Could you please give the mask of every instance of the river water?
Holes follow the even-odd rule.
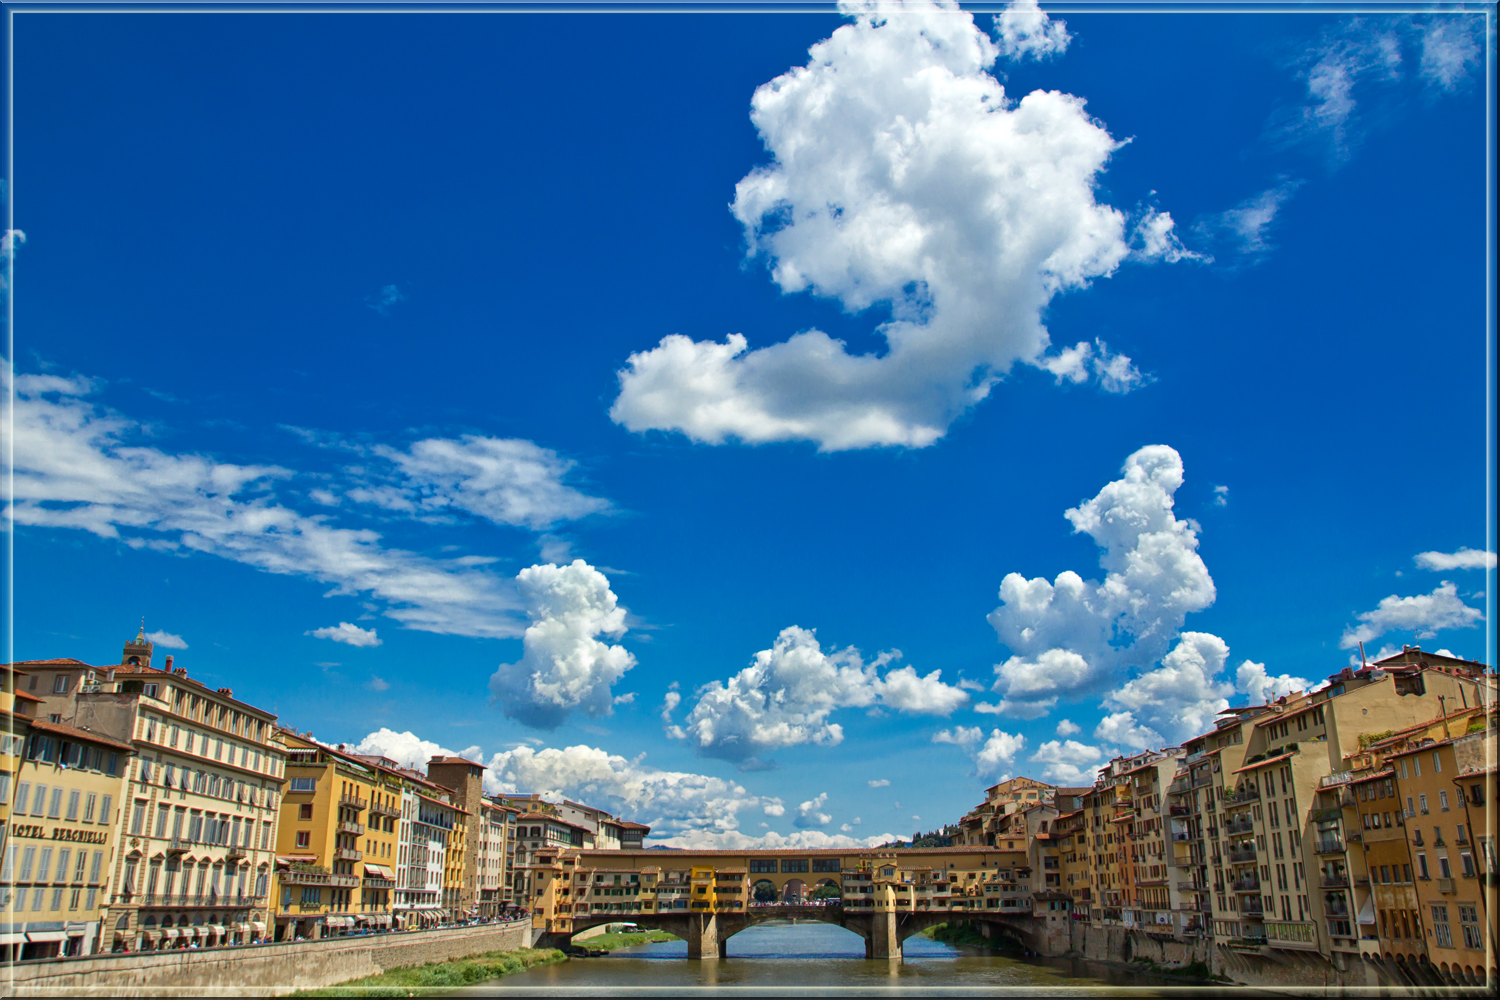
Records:
[[[883,994],[946,996],[971,994],[1160,996],[1192,992],[1162,980],[1093,963],[1053,959],[1024,959],[980,954],[920,937],[906,939],[904,961],[866,960],[862,938],[848,930],[824,923],[767,922],[730,937],[727,960],[688,961],[684,941],[661,942],[616,951],[607,957],[574,960],[532,969],[462,990],[468,996],[535,995],[706,995],[724,993],[792,995]]]

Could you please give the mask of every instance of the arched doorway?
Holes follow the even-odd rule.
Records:
[[[781,893],[781,901],[785,904],[799,905],[804,902],[807,894],[807,886],[801,879],[791,879],[786,882]]]
[[[842,900],[842,888],[836,881],[830,878],[826,878],[819,881],[810,894],[810,901],[822,905],[831,905]]]
[[[778,902],[780,897],[780,892],[775,883],[768,879],[762,879],[752,884],[750,893],[752,905],[772,905]]]

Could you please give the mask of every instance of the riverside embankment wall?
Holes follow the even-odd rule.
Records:
[[[1277,951],[1245,953],[1202,940],[1182,941],[1149,936],[1137,929],[1120,926],[1096,926],[1076,921],[1069,930],[1070,953],[1092,961],[1126,963],[1147,959],[1159,967],[1178,968],[1201,962],[1213,973],[1243,985],[1288,988],[1403,986],[1407,984],[1384,968],[1355,956],[1338,955],[1334,962],[1317,953]]]
[[[18,963],[0,973],[0,996],[103,996],[218,995],[272,996],[331,985],[397,968],[451,960],[481,953],[530,947],[531,939],[529,920],[431,931],[358,936],[229,948],[98,955],[75,959]]]

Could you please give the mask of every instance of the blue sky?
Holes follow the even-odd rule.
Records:
[[[782,14],[16,14],[12,270],[16,420],[14,655],[112,662],[142,616],[182,667],[320,737],[418,759],[435,748],[479,754],[494,786],[561,792],[618,808],[682,842],[824,844],[928,829],[956,818],[1007,773],[1083,782],[1111,754],[1189,737],[1218,710],[1316,683],[1368,650],[1414,643],[1492,662],[1493,525],[1487,504],[1485,13],[1136,14],[963,11],[913,4],[901,10]]]

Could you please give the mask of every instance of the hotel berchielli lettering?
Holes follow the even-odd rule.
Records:
[[[17,825],[12,828],[12,835],[20,838],[41,839],[98,844],[103,844],[109,841],[108,831],[58,827],[50,829],[37,825]]]

